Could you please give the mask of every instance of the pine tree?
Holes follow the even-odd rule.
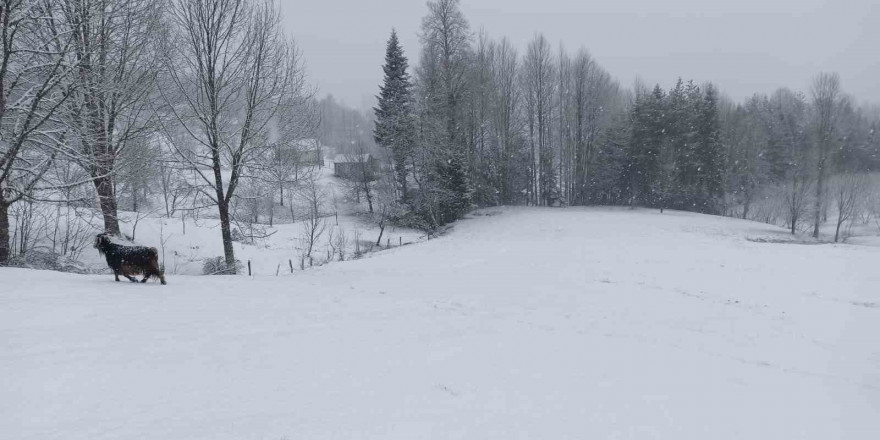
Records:
[[[680,209],[693,210],[696,205],[698,180],[701,166],[697,151],[700,147],[697,133],[698,119],[702,106],[702,91],[691,79],[685,87],[685,109],[679,122],[680,129],[681,147],[676,160],[677,164],[678,177],[677,182],[679,190]]]
[[[691,140],[691,120],[689,104],[683,81],[679,77],[674,88],[670,90],[667,100],[667,112],[665,116],[665,140],[661,154],[661,174],[663,193],[663,201],[660,208],[687,209],[686,196],[683,191],[683,172],[686,173],[688,169],[689,144]]]
[[[420,65],[416,76],[419,111],[419,133],[414,174],[417,178],[419,190],[417,205],[414,209],[426,224],[434,228],[458,219],[470,209],[472,192],[468,172],[469,139],[467,135],[467,115],[465,106],[470,90],[471,35],[467,21],[459,8],[459,0],[437,0],[428,2],[429,13],[423,20],[420,38],[423,46]]]
[[[665,94],[661,87],[657,84],[651,93],[638,96],[632,110],[632,132],[629,151],[630,160],[626,170],[631,186],[630,190],[633,202],[643,204],[647,206],[654,206],[658,204],[660,161],[659,161],[664,134]]]
[[[374,132],[374,138],[378,144],[390,150],[396,181],[401,193],[401,200],[405,202],[408,198],[407,189],[408,172],[407,165],[411,156],[415,137],[412,110],[412,103],[410,78],[407,72],[408,62],[399,43],[396,33],[393,29],[387,45],[384,67],[384,79],[378,98],[378,105],[374,110],[376,117]]]
[[[723,192],[723,163],[720,127],[717,102],[717,96],[714,88],[710,83],[706,88],[705,94],[700,104],[696,130],[698,142],[696,152],[698,166],[697,173],[697,194],[696,207],[700,212],[709,213],[718,213],[718,203]]]

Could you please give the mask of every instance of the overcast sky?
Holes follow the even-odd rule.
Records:
[[[844,90],[862,101],[880,102],[880,0],[603,0],[462,0],[461,6],[474,31],[483,28],[492,38],[509,37],[521,51],[536,32],[542,32],[555,46],[561,42],[572,52],[582,45],[625,86],[629,87],[637,77],[669,88],[678,76],[716,83],[724,93],[738,100],[757,92],[769,92],[782,85],[807,92],[811,78],[820,71],[839,72]],[[280,0],[287,31],[296,38],[305,56],[310,76],[322,95],[331,94],[355,108],[371,105],[381,79],[385,44],[392,26],[398,31],[411,67],[418,59],[418,30],[427,9],[423,0]]]

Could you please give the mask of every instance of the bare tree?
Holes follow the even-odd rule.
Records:
[[[838,214],[836,222],[835,237],[834,241],[837,243],[841,236],[841,227],[847,222],[851,222],[858,217],[859,211],[861,209],[869,187],[869,181],[868,176],[862,173],[848,172],[838,175],[834,184],[833,195]]]
[[[363,193],[368,205],[368,212],[372,214],[374,211],[374,204],[375,194],[373,188],[373,183],[376,179],[378,170],[374,168],[374,156],[370,153],[365,144],[358,140],[351,150],[343,155],[352,168],[352,173],[349,177],[353,191],[357,194],[359,199],[359,194]]]
[[[609,125],[610,117],[620,95],[619,85],[589,54],[585,49],[580,49],[573,60],[572,69],[573,88],[571,95],[573,110],[569,116],[573,121],[566,125],[572,126],[573,150],[568,159],[574,163],[567,165],[574,170],[566,171],[570,176],[570,187],[568,191],[570,203],[587,204],[589,182],[591,178],[590,172],[595,169],[594,162],[600,138]]]
[[[315,179],[310,179],[304,186],[301,194],[303,199],[307,205],[307,215],[304,222],[304,227],[301,238],[301,250],[302,254],[301,265],[307,258],[310,266],[313,264],[313,252],[321,237],[327,228],[327,224],[321,212],[324,196]]]
[[[807,128],[807,106],[803,95],[786,89],[778,89],[767,103],[765,116],[767,126],[771,128],[770,136],[773,142],[779,143],[783,152],[786,165],[783,170],[782,200],[786,210],[791,233],[795,234],[797,230],[797,225],[804,215],[806,206],[809,201],[809,191],[812,187],[813,179],[809,166],[811,153]]]
[[[811,91],[815,116],[814,125],[814,140],[816,147],[816,191],[814,203],[813,222],[813,237],[818,239],[820,226],[822,220],[823,202],[825,198],[827,169],[829,165],[829,159],[843,101],[841,94],[839,78],[837,74],[822,73],[814,79]]]
[[[187,170],[178,166],[179,162],[163,154],[158,160],[159,183],[164,205],[166,217],[170,218],[174,216],[180,204],[192,195],[193,190],[186,180],[185,175]]]
[[[373,224],[379,228],[379,234],[376,242],[376,246],[381,246],[381,242],[385,229],[392,221],[400,216],[402,210],[401,205],[396,197],[395,182],[391,175],[387,175],[378,180],[375,193],[376,197],[376,209],[371,212],[370,219]]]
[[[499,173],[500,201],[505,204],[514,202],[516,192],[514,175],[517,174],[514,160],[517,154],[517,138],[521,128],[519,115],[521,94],[517,82],[518,54],[507,39],[502,39],[494,48],[494,54],[492,68],[492,82],[493,98],[492,121],[493,135],[498,146],[500,156],[498,160]]]
[[[70,47],[71,33],[57,17],[57,4],[53,1],[1,0],[0,5],[0,105],[0,266],[8,264],[10,256],[9,207],[24,198],[30,197],[60,151],[65,131],[53,118],[69,96],[69,89],[63,86],[71,70],[65,56]]]
[[[74,97],[70,101],[66,113],[68,123],[75,132],[80,151],[76,162],[88,171],[97,192],[99,204],[104,218],[104,228],[107,233],[119,234],[116,187],[114,181],[118,161],[125,150],[135,144],[146,145],[145,139],[152,127],[154,113],[149,99],[155,90],[158,65],[156,44],[161,32],[161,15],[165,1],[158,0],[61,0],[63,17],[73,32],[73,44],[70,56],[78,65],[74,83]]]
[[[198,190],[218,209],[225,259],[230,271],[234,273],[235,261],[231,231],[230,204],[241,178],[249,174],[255,175],[267,148],[270,123],[296,89],[297,72],[301,71],[293,45],[285,41],[280,29],[280,18],[274,3],[243,0],[176,0],[170,8],[175,28],[171,35],[164,70],[174,90],[163,94],[174,120],[188,138],[188,142],[172,145],[181,161],[194,171],[199,181]]]
[[[315,163],[312,159],[323,160],[320,156],[320,142],[316,140],[320,123],[320,113],[314,97],[315,91],[308,86],[301,52],[293,45],[290,54],[294,68],[291,74],[291,91],[279,108],[269,127],[269,148],[265,160],[264,175],[266,180],[279,190],[279,204],[284,205],[284,190],[294,188],[302,181],[311,177],[319,163]],[[316,148],[317,158],[306,158],[310,148]]]
[[[526,107],[531,155],[530,165],[531,169],[531,203],[537,205],[547,205],[550,201],[551,189],[554,184],[552,176],[554,175],[551,133],[552,128],[551,123],[556,68],[551,52],[551,48],[544,35],[536,35],[529,45],[523,64],[522,83],[526,100]]]
[[[129,210],[138,212],[148,205],[154,181],[159,180],[161,172],[162,152],[157,143],[149,142],[147,138],[137,138],[130,141],[129,147],[123,149],[117,160],[116,172],[114,174],[114,193],[117,198],[117,206],[126,206]]]
[[[437,75],[439,96],[429,98],[436,99],[445,129],[446,141],[453,146],[458,146],[461,142],[460,129],[464,96],[469,85],[468,71],[471,54],[470,44],[472,37],[469,25],[459,7],[459,0],[438,0],[428,2],[429,14],[423,18],[420,38],[424,47],[422,65]]]
[[[794,174],[786,181],[782,184],[782,197],[786,211],[786,217],[792,236],[797,232],[797,226],[799,222],[806,213],[809,200],[809,194],[812,187],[811,177],[807,174],[802,172],[798,174]]]

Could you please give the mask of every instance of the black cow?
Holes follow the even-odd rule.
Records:
[[[108,265],[114,272],[116,281],[120,281],[119,277],[120,273],[134,283],[138,281],[132,276],[141,274],[145,275],[141,282],[145,282],[152,276],[158,277],[163,285],[167,284],[164,275],[158,264],[158,252],[156,248],[152,247],[121,245],[113,242],[111,236],[105,233],[97,234],[94,246],[106,259]]]

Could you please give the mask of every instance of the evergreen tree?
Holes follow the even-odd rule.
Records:
[[[629,151],[630,158],[627,173],[631,187],[632,202],[643,204],[647,206],[654,206],[658,204],[660,157],[664,133],[665,93],[657,84],[650,94],[643,94],[637,97],[632,110],[632,132]]]
[[[408,171],[407,167],[412,153],[413,143],[415,139],[413,119],[411,106],[412,102],[410,78],[407,72],[408,62],[399,43],[396,33],[393,29],[387,45],[384,67],[384,79],[378,98],[378,105],[374,110],[376,117],[374,132],[374,138],[378,144],[390,150],[396,180],[400,193],[401,200],[405,202],[408,198],[407,189]]]
[[[698,109],[696,133],[698,141],[696,152],[698,166],[697,171],[697,198],[694,202],[697,210],[704,213],[717,213],[720,199],[723,194],[723,156],[717,98],[714,87],[710,83],[706,88],[705,94]]]
[[[589,171],[590,178],[587,182],[588,196],[585,202],[589,204],[612,205],[625,204],[630,197],[627,173],[628,160],[627,142],[631,135],[631,127],[630,120],[623,111],[610,118],[608,130],[604,133],[597,146],[596,160],[591,165]]]
[[[417,167],[419,190],[419,206],[414,207],[426,224],[433,228],[450,222],[459,218],[470,209],[472,193],[468,176],[468,146],[466,105],[471,86],[468,72],[472,58],[471,42],[472,36],[466,19],[460,10],[458,0],[437,0],[428,2],[429,14],[423,19],[421,37],[423,47],[421,61],[417,74],[417,87],[419,107],[419,134]]]
[[[756,115],[760,118],[761,126],[766,135],[766,151],[764,157],[768,166],[768,178],[770,182],[778,184],[785,181],[788,166],[788,162],[786,150],[786,144],[781,134],[781,121],[779,113],[776,110],[768,97],[762,96],[757,104]],[[759,97],[753,98],[757,101]]]
[[[682,79],[679,77],[674,88],[670,90],[664,101],[665,106],[659,122],[658,131],[660,150],[658,154],[658,173],[656,177],[655,188],[658,206],[662,213],[664,208],[682,209],[681,185],[679,185],[679,156],[685,153],[689,139],[689,109]]]
[[[677,182],[679,194],[679,209],[694,209],[697,195],[698,175],[701,166],[698,155],[699,141],[697,133],[697,117],[700,113],[702,106],[702,93],[699,87],[691,80],[686,85],[684,91],[685,100],[681,119],[678,124],[680,128],[679,134],[681,144],[676,158],[677,166]]]

